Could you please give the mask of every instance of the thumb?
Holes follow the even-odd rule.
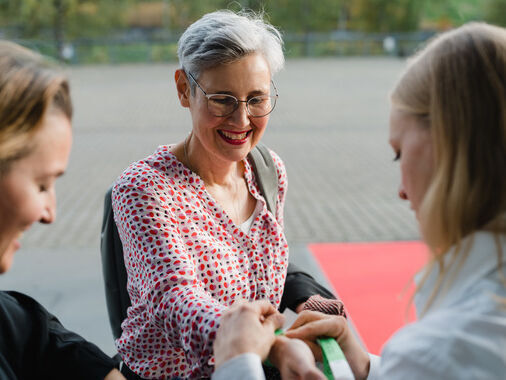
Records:
[[[269,328],[273,328],[272,329],[273,332],[278,329],[282,327],[285,319],[284,315],[283,315],[279,313],[273,313],[267,317],[263,323],[263,325]]]
[[[311,369],[310,373],[306,373],[304,377],[304,379],[309,380],[325,380],[327,379],[325,375],[317,369],[316,368],[312,370]]]

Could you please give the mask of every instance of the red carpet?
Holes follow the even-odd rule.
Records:
[[[426,263],[427,249],[421,242],[379,242],[377,243],[339,243],[310,244],[308,248],[312,253],[339,296],[343,301],[350,317],[358,331],[369,352],[379,354],[382,346],[395,331],[405,324],[407,320],[414,321],[414,309],[412,305],[407,316],[409,299],[414,289],[412,277]]]

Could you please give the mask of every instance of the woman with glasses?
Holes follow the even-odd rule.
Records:
[[[133,304],[122,326],[123,334],[117,341],[118,350],[124,361],[126,374],[134,373],[145,378],[197,378],[210,375],[213,368],[212,345],[223,312],[237,299],[255,300],[264,298],[277,308],[282,298],[288,261],[288,247],[283,230],[283,211],[287,182],[284,164],[274,152],[269,151],[276,166],[278,183],[276,211],[270,212],[260,191],[248,155],[261,140],[278,97],[272,78],[284,65],[282,41],[278,30],[254,15],[239,15],[229,11],[219,11],[206,15],[189,27],[179,39],[178,52],[181,68],[175,72],[175,81],[181,106],[189,109],[192,120],[191,132],[186,139],[178,144],[163,146],[146,159],[132,164],[115,183],[112,199],[115,219],[123,245],[128,276],[128,290]]]

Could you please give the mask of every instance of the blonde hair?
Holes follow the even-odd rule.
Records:
[[[33,135],[38,129],[45,114],[49,109],[61,112],[70,120],[72,116],[72,107],[68,82],[65,76],[60,73],[39,55],[16,44],[6,41],[0,41],[0,176],[7,172],[11,163],[29,154],[33,147],[30,141]]]
[[[445,272],[443,265],[444,256],[451,253],[453,261],[464,260],[470,248],[469,244],[463,245],[463,239],[478,230],[488,229],[497,235],[506,233],[504,217],[506,210],[506,29],[482,23],[470,23],[436,38],[424,49],[410,61],[406,70],[395,87],[391,97],[393,106],[428,122],[434,154],[435,166],[433,177],[420,207],[419,219],[422,236],[434,255],[427,267],[427,274],[436,263],[440,265],[440,277],[438,283],[442,283]],[[502,265],[502,253],[498,244],[498,264]]]

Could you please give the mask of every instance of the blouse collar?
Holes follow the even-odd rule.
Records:
[[[448,252],[443,259],[444,266],[447,270],[442,283],[437,292],[435,297],[430,306],[427,310],[427,314],[442,307],[447,306],[461,295],[465,294],[471,287],[490,274],[498,269],[497,242],[501,248],[503,256],[503,263],[502,267],[506,276],[506,234],[495,235],[490,232],[479,231],[472,234],[465,238],[461,245],[461,251],[468,249],[468,256],[458,254],[454,260],[452,252]],[[437,282],[440,269],[437,263],[429,273],[425,282],[415,297],[415,304],[418,312],[425,310],[428,301],[432,294]],[[416,276],[415,281],[420,284],[423,273],[423,271]],[[450,249],[455,251],[455,246]]]

